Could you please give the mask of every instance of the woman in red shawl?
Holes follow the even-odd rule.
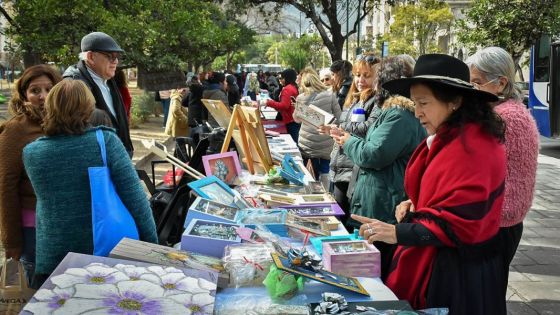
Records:
[[[352,217],[364,223],[360,229],[361,235],[370,242],[379,241],[397,245],[385,283],[399,298],[408,300],[414,308],[448,307],[451,314],[506,314],[506,309],[502,285],[504,277],[497,235],[503,198],[506,167],[503,142],[505,129],[504,123],[493,111],[488,102],[497,100],[494,95],[474,89],[469,82],[469,69],[462,61],[447,55],[432,54],[421,56],[416,64],[413,78],[392,80],[382,86],[393,93],[409,96],[416,103],[415,114],[429,133],[429,137],[419,145],[408,164],[405,176],[405,190],[415,211],[408,213],[401,223],[394,225],[358,216]]]

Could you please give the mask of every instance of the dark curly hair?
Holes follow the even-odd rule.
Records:
[[[449,116],[445,124],[450,129],[457,127],[462,130],[465,124],[473,122],[481,125],[482,129],[487,133],[497,138],[502,144],[505,139],[505,123],[498,114],[496,114],[490,104],[480,98],[473,93],[466,92],[463,90],[451,87],[447,85],[434,82],[421,82],[431,90],[435,98],[442,102],[453,102],[460,96],[462,96],[461,106]]]
[[[391,93],[387,90],[382,88],[382,85],[386,82],[404,77],[412,77],[413,70],[410,64],[403,62],[402,58],[396,57],[388,57],[381,60],[380,66],[378,70],[377,87],[377,92],[375,96],[375,104],[381,107],[386,99],[390,97]]]

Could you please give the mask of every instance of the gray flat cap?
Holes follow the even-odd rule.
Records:
[[[90,51],[96,51],[115,52],[122,53],[124,52],[121,48],[112,37],[102,32],[93,32],[84,36],[81,41],[81,52]]]

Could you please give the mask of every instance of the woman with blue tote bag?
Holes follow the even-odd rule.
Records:
[[[36,288],[40,286],[68,252],[73,252],[106,256],[122,237],[130,237],[157,244],[156,229],[150,206],[136,173],[123,145],[113,129],[104,127],[90,128],[88,121],[94,108],[95,99],[85,84],[77,80],[64,80],[52,88],[45,103],[46,115],[43,126],[46,136],[38,139],[25,147],[23,153],[24,165],[37,196],[36,224],[37,230],[36,274],[32,286]]]

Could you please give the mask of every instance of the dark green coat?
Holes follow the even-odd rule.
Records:
[[[408,99],[399,96],[390,98],[384,103],[382,111],[379,117],[369,129],[365,139],[353,136],[344,144],[344,150],[349,158],[360,168],[353,196],[351,202],[351,213],[373,218],[390,223],[396,223],[395,214],[395,208],[402,201],[406,199],[404,188],[404,175],[408,160],[418,145],[426,136],[426,132],[414,114],[414,104]],[[358,227],[358,222],[350,220],[349,224]]]

